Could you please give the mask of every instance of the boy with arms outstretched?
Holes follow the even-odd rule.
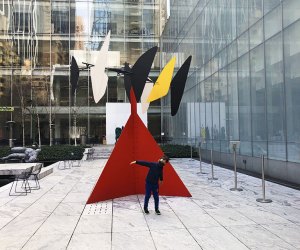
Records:
[[[146,179],[146,187],[144,205],[144,212],[149,215],[148,204],[149,200],[151,196],[151,191],[152,193],[154,198],[155,204],[155,211],[157,215],[161,214],[159,210],[159,181],[161,185],[163,181],[163,168],[165,164],[169,162],[169,157],[165,155],[159,159],[158,162],[136,161],[131,162],[130,165],[137,164],[139,165],[148,167],[149,169]]]

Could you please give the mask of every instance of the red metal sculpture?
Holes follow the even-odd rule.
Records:
[[[147,173],[147,169],[136,166],[130,166],[129,163],[135,160],[157,161],[164,154],[140,118],[137,113],[137,104],[133,90],[131,89],[130,93],[131,107],[131,114],[112,153],[97,182],[86,204],[94,203],[115,198],[138,194],[144,194],[145,190],[145,178]],[[172,196],[191,197],[190,193],[170,163],[168,163],[164,168],[164,182],[159,191],[160,195]]]

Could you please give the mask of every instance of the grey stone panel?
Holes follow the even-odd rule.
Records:
[[[286,169],[287,171],[286,176],[287,174],[287,179],[294,183],[298,184],[299,186],[300,182],[300,164],[291,162],[287,162],[287,169]]]
[[[265,160],[265,174],[271,177],[272,177],[289,181],[287,178],[287,169],[286,162],[273,160],[268,159],[270,160]]]

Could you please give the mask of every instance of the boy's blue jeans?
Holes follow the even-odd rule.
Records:
[[[152,184],[148,182],[146,182],[146,190],[144,202],[144,209],[148,209],[148,203],[151,196],[151,191],[152,193],[154,198],[155,204],[155,210],[158,210],[159,206],[159,199],[158,188],[159,188],[158,184]]]

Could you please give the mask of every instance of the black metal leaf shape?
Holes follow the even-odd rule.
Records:
[[[72,89],[71,93],[73,97],[74,95],[78,85],[79,73],[79,68],[77,63],[74,57],[72,55],[71,63],[70,72],[71,70],[70,79]]]
[[[172,80],[171,85],[171,116],[175,116],[179,108],[180,104],[183,94],[186,83],[187,78],[191,62],[192,56],[189,56],[180,68]]]
[[[150,49],[140,56],[131,69],[132,75],[125,77],[124,82],[125,80],[125,87],[128,98],[130,99],[130,87],[128,91],[128,86],[132,86],[135,94],[136,100],[138,102],[139,102],[147,79],[157,51],[159,47],[155,46]],[[125,66],[125,71],[126,69],[126,64]],[[127,82],[130,81],[130,83]]]

